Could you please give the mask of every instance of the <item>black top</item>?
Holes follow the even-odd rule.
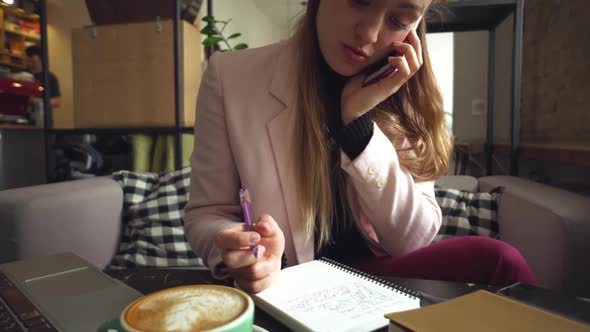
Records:
[[[322,93],[326,104],[326,118],[327,138],[332,144],[332,166],[337,162],[340,148],[344,151],[347,156],[352,160],[356,159],[365,149],[373,135],[373,124],[369,111],[344,127],[342,123],[340,105],[340,98],[342,89],[346,80],[332,71],[323,62],[323,76],[325,80]],[[371,253],[356,226],[351,222],[343,223],[345,213],[348,220],[352,220],[352,215],[349,206],[342,206],[341,201],[342,194],[335,185],[332,189],[334,205],[334,213],[331,234],[331,242],[317,249],[315,254],[316,258],[327,257],[345,264],[353,260],[364,257],[369,257]],[[333,184],[343,170],[339,167],[332,167]]]
[[[43,72],[41,72],[34,74],[35,81],[36,80],[40,82],[41,82],[44,87],[48,86],[49,96],[50,98],[59,97],[61,96],[60,91],[58,80],[54,74],[50,72],[48,74],[49,80],[49,84],[43,84]]]
[[[351,222],[344,224],[345,214],[347,219],[351,221],[352,215],[349,206],[342,206],[341,201],[343,193],[338,190],[337,186],[333,186],[332,190],[334,209],[333,221],[331,231],[332,237],[330,242],[316,251],[316,258],[323,257],[327,257],[339,262],[347,264],[354,260],[365,257],[369,257],[371,254],[363,238],[356,226]],[[366,113],[346,126],[339,129],[333,137],[335,144],[343,150],[351,160],[354,160],[366,147],[373,134],[373,124],[368,113]],[[343,172],[340,167],[333,167],[332,177],[334,184],[338,174],[335,172]],[[339,154],[339,149],[335,148],[332,154]]]

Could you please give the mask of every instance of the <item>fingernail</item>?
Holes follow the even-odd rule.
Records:
[[[260,235],[257,233],[251,233],[249,237],[249,244],[254,245],[258,243],[260,239]]]
[[[256,223],[257,228],[258,227],[262,227],[263,228],[268,227],[268,222],[263,220],[264,221],[260,221]]]
[[[258,245],[258,257],[260,257],[265,253],[266,249],[263,245]]]

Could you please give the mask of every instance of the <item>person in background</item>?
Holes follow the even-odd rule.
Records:
[[[434,181],[447,173],[452,142],[445,120],[442,98],[432,71],[425,38],[429,8],[441,0],[308,0],[306,13],[294,37],[287,41],[261,48],[213,54],[202,80],[197,105],[190,197],[184,219],[187,238],[196,254],[203,258],[216,278],[233,277],[241,288],[254,293],[268,288],[284,266],[292,266],[324,256],[375,275],[468,282],[505,286],[517,282],[535,284],[536,280],[523,256],[507,243],[486,237],[466,236],[431,243],[441,226],[442,214],[435,198]],[[251,197],[250,212],[256,222],[253,229],[245,227],[239,194],[241,188],[247,188]],[[371,84],[369,68],[383,59],[391,65],[381,79]],[[258,246],[257,256],[253,254],[252,246]]]
[[[42,53],[42,49],[37,46],[31,46],[26,49],[27,62],[27,66],[34,76],[35,80],[43,83],[43,74]],[[48,72],[49,80],[49,98],[52,109],[60,108],[61,102],[61,97],[58,79],[52,72]],[[36,103],[43,100],[40,98],[33,98],[32,103]]]

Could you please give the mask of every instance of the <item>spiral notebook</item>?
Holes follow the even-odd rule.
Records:
[[[329,331],[333,332],[356,331],[371,331],[387,326],[389,322],[384,315],[388,313],[420,308],[420,294],[384,280],[364,273],[326,258],[317,260],[290,267],[283,270],[279,276],[268,289],[252,296],[257,306],[291,329],[297,331]]]

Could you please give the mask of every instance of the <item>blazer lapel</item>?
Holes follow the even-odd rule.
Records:
[[[291,266],[294,258],[297,263],[313,260],[313,248],[306,245],[305,233],[300,212],[298,208],[297,189],[295,174],[295,167],[294,152],[297,142],[294,142],[294,135],[297,107],[296,103],[297,91],[296,80],[297,80],[294,42],[289,40],[281,53],[275,65],[273,78],[269,87],[269,92],[276,98],[283,103],[284,107],[278,114],[267,123],[267,129],[269,134],[282,189],[285,206],[287,212],[291,243],[286,243],[286,246],[292,246],[290,251],[294,253],[296,257],[287,257]]]

